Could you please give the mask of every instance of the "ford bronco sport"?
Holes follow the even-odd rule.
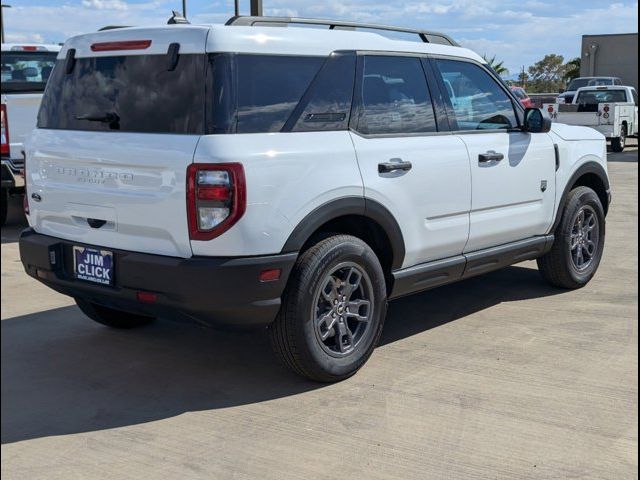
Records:
[[[593,129],[554,124],[537,109],[525,109],[481,58],[442,34],[398,29],[420,41],[397,40],[374,32],[394,28],[329,21],[259,17],[235,17],[223,26],[168,25],[155,28],[123,28],[73,37],[61,49],[40,108],[38,124],[26,147],[29,228],[20,237],[21,259],[28,274],[73,299],[89,318],[111,327],[128,328],[146,324],[158,315],[189,319],[216,325],[269,328],[274,349],[289,367],[312,380],[331,382],[351,376],[368,360],[380,336],[389,300],[536,258],[543,277],[560,288],[582,288],[596,273],[604,247],[605,217],[610,201],[605,138]]]

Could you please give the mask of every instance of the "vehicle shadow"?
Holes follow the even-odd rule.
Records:
[[[163,419],[191,411],[208,410],[249,404],[304,393],[324,386],[300,378],[282,367],[271,352],[266,331],[240,333],[220,332],[198,326],[161,320],[150,326],[130,331],[111,330],[91,322],[73,306],[8,319],[1,321],[1,444],[42,437],[108,429]],[[392,302],[381,344],[387,344],[439,326],[500,303],[562,293],[543,284],[536,270],[520,267],[512,267],[503,271]]]

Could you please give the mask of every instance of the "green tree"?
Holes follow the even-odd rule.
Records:
[[[566,68],[564,64],[564,56],[555,54],[547,54],[544,58],[528,68],[528,72],[530,77],[529,84],[530,91],[539,93],[543,92],[547,93],[559,91],[560,88],[564,87],[564,83],[563,79]]]
[[[567,83],[571,82],[574,79],[580,76],[581,64],[581,58],[577,57],[569,61],[565,65],[565,71],[563,76],[563,80]]]
[[[504,62],[497,60],[495,55],[489,59],[487,55],[483,55],[484,59],[488,64],[497,74],[501,76],[505,76],[509,74],[509,70],[504,66]]]

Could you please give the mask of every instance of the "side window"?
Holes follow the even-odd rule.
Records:
[[[518,125],[513,104],[511,99],[492,76],[479,66],[468,62],[449,60],[436,60],[436,64],[444,83],[457,124],[457,130],[474,130],[511,129]]]
[[[365,134],[405,134],[433,132],[437,130],[433,107],[421,61],[418,57],[383,56],[364,56],[363,76],[360,80],[362,108],[358,120],[358,131]]]
[[[635,106],[638,106],[638,94],[636,90],[634,89],[632,89],[633,103],[634,101]]]
[[[237,133],[267,133],[280,131],[314,78],[326,58],[320,57],[303,57],[268,55],[238,55],[236,60],[237,82]]]
[[[356,54],[334,54],[329,57],[319,74],[317,75],[303,101],[298,107],[291,120],[295,122],[292,131],[296,132],[317,131],[346,130],[348,126],[354,88],[356,61]]]

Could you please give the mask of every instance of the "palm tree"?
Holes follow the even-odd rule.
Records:
[[[581,58],[577,57],[569,61],[565,64],[565,71],[563,76],[563,80],[567,83],[576,78],[580,76],[581,63]]]
[[[501,76],[505,76],[509,74],[509,70],[504,66],[504,61],[497,61],[495,54],[492,58],[489,58],[485,55],[482,56],[487,63],[497,74]]]

